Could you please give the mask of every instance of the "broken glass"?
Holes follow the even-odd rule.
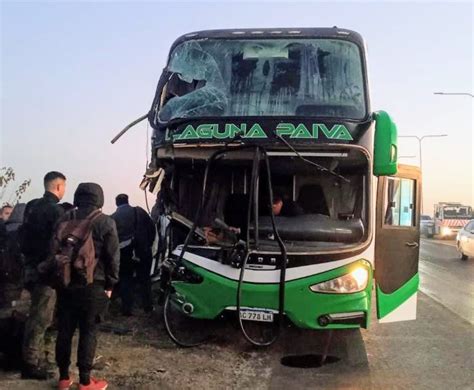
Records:
[[[167,121],[176,118],[192,118],[208,116],[224,117],[230,116],[318,116],[363,119],[366,114],[364,82],[360,51],[355,44],[347,41],[332,39],[301,39],[249,39],[241,40],[207,39],[186,41],[175,48],[171,54],[167,70],[172,74],[163,91],[159,116],[160,121]]]

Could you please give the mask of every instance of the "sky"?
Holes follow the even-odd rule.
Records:
[[[457,201],[474,205],[473,158],[473,98],[466,96],[434,96],[435,91],[473,93],[473,3],[403,2],[396,3],[372,2],[207,2],[18,2],[1,1],[1,90],[0,166],[13,166],[18,181],[31,177],[32,183],[23,200],[41,196],[43,175],[50,170],[59,170],[68,177],[68,189],[64,200],[71,202],[78,183],[93,181],[102,184],[106,197],[105,212],[113,212],[115,194],[127,192],[133,204],[144,205],[144,193],[138,189],[147,161],[149,129],[145,122],[132,129],[113,146],[110,141],[124,126],[148,111],[170,46],[178,36],[192,31],[219,28],[296,27],[340,27],[359,31],[367,42],[372,110],[386,110],[395,119],[400,135],[447,134],[447,137],[424,139],[422,146],[425,213],[432,214],[432,204],[439,201]],[[418,145],[415,139],[403,138],[399,144],[402,163],[419,164]]]

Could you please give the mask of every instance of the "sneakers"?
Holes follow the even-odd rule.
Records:
[[[21,378],[24,379],[47,380],[53,377],[52,373],[50,373],[46,370],[37,366],[25,365],[22,370],[21,373]]]
[[[99,380],[91,377],[89,385],[84,385],[80,384],[79,386],[79,390],[104,390],[108,387],[108,383],[104,380]]]
[[[59,380],[58,385],[58,390],[69,390],[70,388],[73,384],[74,383],[72,379],[70,377],[69,379]]]

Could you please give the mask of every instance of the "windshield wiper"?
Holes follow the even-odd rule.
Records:
[[[326,172],[350,184],[350,180],[339,174],[323,166],[308,159],[303,156],[286,140],[280,135],[277,135],[278,140],[279,139],[292,151],[303,161],[315,167],[322,172]]]

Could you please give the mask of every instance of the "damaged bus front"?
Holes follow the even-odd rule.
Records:
[[[162,289],[165,295],[165,319],[170,336],[181,345],[191,344],[178,337],[170,316],[173,311],[190,320],[215,319],[227,314],[236,314],[244,334],[250,342],[263,346],[274,341],[283,320],[308,329],[335,329],[367,327],[370,320],[372,289],[376,291],[378,318],[389,321],[415,318],[418,277],[419,208],[421,183],[419,170],[397,164],[397,138],[395,125],[384,111],[371,113],[364,43],[356,32],[335,28],[289,30],[223,30],[192,33],[179,38],[172,46],[167,65],[159,81],[154,102],[147,118],[154,129],[152,170],[148,177],[150,187],[158,196],[160,215],[160,249],[162,256]],[[258,338],[248,332],[257,324],[265,329]]]

